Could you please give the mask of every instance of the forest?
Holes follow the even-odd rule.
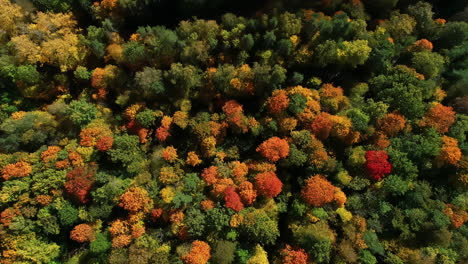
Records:
[[[468,263],[468,6],[467,0],[249,0],[0,0],[0,264],[323,264],[456,264]]]

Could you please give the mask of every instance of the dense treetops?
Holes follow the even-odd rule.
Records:
[[[468,263],[468,24],[453,13],[463,9],[463,1],[451,1],[448,9],[439,1],[397,0],[258,1],[259,8],[240,6],[245,2],[173,0],[21,1],[0,0],[0,263],[72,263],[285,264],[334,263],[395,264]],[[164,9],[168,22],[160,23],[154,14]],[[211,10],[228,6],[233,13],[211,14]]]

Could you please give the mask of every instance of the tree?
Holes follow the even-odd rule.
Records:
[[[263,195],[268,198],[272,198],[275,197],[281,192],[283,184],[282,183],[278,178],[275,173],[270,171],[271,172],[265,172],[257,174],[255,178],[255,185],[257,190],[260,195]]]
[[[287,141],[278,137],[273,137],[265,141],[260,145],[257,147],[256,151],[260,153],[263,157],[267,158],[269,161],[274,162],[278,161],[279,159],[283,159],[287,157],[289,154],[289,145]]]
[[[272,95],[268,100],[268,109],[270,113],[274,114],[278,114],[287,109],[289,104],[289,99],[285,90],[275,90]]]
[[[238,243],[229,241],[223,240],[219,240],[221,241],[217,241],[213,249],[212,259],[213,263],[220,264],[230,264],[234,262],[237,244]]]
[[[24,16],[21,7],[7,0],[1,0],[0,3],[0,9],[4,11],[2,13],[0,16],[0,29],[6,32],[7,34],[12,35],[16,33],[17,31],[18,24],[24,19]]]
[[[439,103],[432,106],[426,113],[420,123],[421,126],[427,126],[435,128],[439,133],[446,133],[449,131],[450,127],[455,121],[455,113],[452,107],[446,107]]]
[[[87,224],[82,224],[75,226],[71,232],[70,233],[70,238],[75,241],[80,243],[89,242],[93,241],[95,239],[95,235],[93,230],[91,226]]]
[[[13,116],[5,120],[0,126],[0,130],[5,133],[0,138],[0,149],[7,152],[18,151],[20,147],[31,150],[36,148],[43,144],[50,139],[54,137],[57,131],[56,128],[58,123],[52,115],[46,112],[38,111],[34,111],[30,112],[27,112],[19,118]]]
[[[73,100],[69,105],[67,109],[68,118],[76,125],[80,127],[83,127],[90,123],[90,122],[96,118],[97,112],[95,105],[89,103],[84,100],[85,99],[82,99],[78,100]]]
[[[365,166],[368,173],[371,178],[378,181],[382,179],[385,175],[390,173],[392,169],[392,165],[388,162],[388,156],[386,152],[384,151],[367,151],[365,155],[366,161],[366,162]]]
[[[249,207],[244,210],[243,216],[243,220],[240,227],[243,234],[247,239],[256,243],[267,244],[274,244],[279,236],[278,222],[274,220],[269,217],[266,212],[262,210]]]
[[[142,89],[143,96],[148,97],[153,97],[165,93],[165,87],[163,81],[162,71],[157,69],[148,67],[144,67],[142,71],[135,73],[135,81],[138,86]]]
[[[282,263],[285,264],[307,264],[308,262],[308,256],[304,249],[296,248],[291,247],[291,246],[287,244],[285,248],[281,250],[282,259]]]
[[[436,158],[436,160],[439,165],[439,166],[443,164],[456,165],[460,160],[462,156],[462,154],[458,146],[458,141],[455,139],[447,136],[443,136],[442,139],[442,146],[439,154]]]
[[[412,63],[417,72],[422,73],[425,78],[435,78],[439,76],[443,72],[444,64],[445,66],[445,61],[443,57],[437,53],[426,51],[421,52],[414,52],[413,54]]]
[[[79,31],[76,27],[77,22],[75,21],[70,13],[65,14],[59,13],[45,13],[39,12],[34,24],[30,24],[25,34],[20,35],[13,37],[11,41],[17,52],[17,59],[21,62],[27,62],[34,64],[38,62],[42,63],[46,63],[59,68],[63,72],[73,70],[84,61],[87,55],[87,49],[80,40],[79,35]],[[42,38],[35,38],[36,35],[42,35]]]
[[[335,188],[323,175],[315,175],[310,177],[306,180],[301,192],[302,197],[307,204],[315,207],[319,207],[324,205],[333,201],[334,198]]]
[[[136,212],[140,211],[149,212],[149,211],[152,207],[152,200],[149,198],[147,190],[140,187],[132,187],[124,193],[121,197],[121,201],[118,206],[120,206],[127,210],[131,212]]]
[[[226,207],[230,208],[237,212],[241,211],[244,207],[244,206],[241,201],[241,199],[238,193],[236,191],[235,193],[235,188],[231,186],[230,186],[226,188],[224,192],[224,198],[226,205]]]
[[[188,254],[182,257],[182,260],[187,264],[206,264],[211,257],[211,248],[207,243],[203,241],[196,240],[192,242],[192,244],[191,248]]]
[[[404,129],[406,122],[405,117],[397,113],[389,113],[383,118],[378,121],[379,128],[387,135],[391,137],[395,136],[397,133]]]
[[[15,163],[6,165],[2,170],[2,176],[4,180],[8,180],[13,177],[25,177],[30,175],[32,171],[32,167],[29,163],[21,161]]]
[[[65,184],[65,189],[68,194],[78,202],[84,204],[90,201],[90,197],[89,196],[92,186],[94,182],[94,172],[90,169],[83,167],[78,167],[67,173],[67,180]]]

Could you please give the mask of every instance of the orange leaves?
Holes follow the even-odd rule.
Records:
[[[47,150],[41,153],[41,157],[42,161],[46,163],[57,158],[57,154],[61,149],[60,147],[56,146],[48,146]]]
[[[458,141],[455,139],[447,136],[443,136],[442,138],[443,144],[438,156],[437,155],[436,161],[439,166],[446,164],[452,165],[456,165],[460,160],[462,156],[461,150],[459,149],[458,145]]]
[[[245,203],[246,205],[250,205],[256,200],[257,194],[257,193],[252,183],[248,181],[244,181],[239,185],[238,190],[240,196],[244,204]]]
[[[318,138],[322,140],[324,140],[328,138],[331,132],[333,126],[333,122],[331,118],[331,115],[325,112],[322,112],[316,116],[311,125],[311,130],[314,135]]]
[[[268,159],[269,161],[274,162],[278,161],[279,159],[286,158],[289,154],[289,145],[287,141],[278,137],[273,137],[263,142],[256,150],[258,152],[264,157]]]
[[[282,249],[281,252],[282,260],[282,264],[307,264],[308,258],[308,256],[304,249],[297,248],[297,249],[292,248],[290,245],[286,245],[286,248]]]
[[[8,180],[13,177],[24,177],[29,176],[32,171],[32,167],[29,163],[21,161],[15,163],[6,165],[2,170],[2,177],[6,180]]]
[[[80,224],[76,226],[75,226],[71,232],[70,233],[70,238],[75,241],[80,243],[89,242],[93,240],[94,240],[95,236],[94,231],[90,225],[86,224]]]
[[[146,189],[139,187],[132,187],[126,191],[121,197],[120,201],[119,206],[130,212],[134,213],[139,211],[148,212],[151,210],[153,202],[150,197]]]
[[[420,125],[424,127],[427,126],[435,128],[439,133],[447,133],[450,127],[455,121],[455,113],[452,107],[447,107],[443,105],[438,103],[431,108],[428,111],[420,122]]]
[[[191,166],[194,167],[198,165],[203,161],[201,160],[200,160],[198,155],[195,152],[191,151],[192,152],[188,152],[187,156],[186,163]]]
[[[465,222],[468,222],[468,212],[465,210],[461,210],[450,204],[447,204],[445,209],[443,210],[444,214],[448,216],[451,222],[453,227],[457,229],[458,228],[462,226]]]
[[[156,131],[156,137],[158,140],[158,141],[162,142],[164,141],[171,135],[169,131],[170,129],[171,123],[172,125],[173,120],[171,117],[167,116],[163,116],[162,120],[161,121],[161,125]]]
[[[255,178],[255,184],[257,188],[258,193],[268,198],[272,198],[275,197],[281,192],[283,184],[274,172],[262,172],[264,173],[259,173]]]
[[[428,51],[432,51],[433,47],[433,43],[426,39],[421,39],[417,41],[416,41],[411,48],[412,51],[422,51],[426,50]]]
[[[406,122],[405,117],[397,113],[389,113],[384,117],[380,120],[378,122],[379,128],[388,136],[392,137],[402,130],[403,130],[406,125]]]
[[[11,223],[14,217],[15,217],[21,214],[20,210],[18,209],[12,208],[8,208],[6,209],[0,213],[0,223],[1,223],[5,226],[9,226]]]
[[[211,166],[209,167],[204,169],[201,175],[201,176],[205,182],[209,185],[216,183],[218,175],[218,168],[215,166]]]
[[[248,173],[248,166],[244,163],[238,161],[234,161],[229,164],[229,166],[232,171],[232,175],[234,176],[234,180],[238,183],[245,181],[245,177]]]
[[[331,202],[334,200],[335,188],[323,175],[316,175],[311,177],[305,181],[305,185],[303,188],[301,193],[302,197],[307,204],[312,206],[319,207]]]
[[[113,142],[113,137],[109,136],[102,136],[96,143],[96,147],[99,151],[104,152],[112,148]]]
[[[244,131],[244,133],[248,131],[248,127],[247,126],[248,120],[246,120],[246,118],[243,113],[243,106],[236,101],[235,100],[231,100],[226,102],[222,108],[223,112],[226,114],[228,122],[235,127],[236,127],[240,128],[243,133]]]
[[[190,252],[186,255],[182,257],[183,262],[186,264],[206,264],[211,257],[211,249],[209,245],[206,242],[197,240],[192,242],[192,246]]]
[[[348,103],[348,99],[347,98],[343,93],[343,89],[340,87],[335,87],[331,84],[327,83],[328,84],[323,84],[319,91],[320,92],[320,96],[322,107],[331,111],[335,112],[339,110],[343,107]]]
[[[273,93],[272,97],[269,98],[267,104],[268,109],[270,113],[274,114],[278,114],[287,109],[289,104],[289,99],[286,91],[284,90],[275,90]]]
[[[166,161],[173,162],[178,159],[177,151],[174,147],[170,146],[169,146],[162,150],[162,156]]]

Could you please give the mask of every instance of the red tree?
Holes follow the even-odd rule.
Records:
[[[226,207],[230,208],[236,211],[237,212],[241,211],[244,207],[244,206],[239,195],[236,192],[234,187],[230,186],[224,190],[224,198],[226,205]]]
[[[256,150],[258,152],[264,157],[268,159],[269,161],[274,162],[278,161],[279,159],[286,158],[289,154],[289,145],[287,141],[278,137],[273,137],[263,142]]]
[[[67,180],[65,183],[65,188],[66,192],[76,200],[81,203],[87,203],[89,200],[89,193],[94,181],[93,177],[94,173],[90,172],[90,171],[83,167],[79,167],[74,169],[67,174]]]
[[[266,172],[260,173],[256,176],[255,181],[258,192],[268,198],[272,198],[275,197],[281,192],[283,184],[282,183],[275,173],[270,171],[271,172]]]
[[[308,256],[304,249],[293,249],[290,245],[286,245],[286,249],[285,247],[281,252],[282,258],[282,264],[307,264],[308,258]]]
[[[380,181],[383,177],[391,172],[392,166],[389,162],[387,153],[384,151],[367,151],[365,155],[366,161],[365,165],[367,170],[367,171],[372,179]]]

